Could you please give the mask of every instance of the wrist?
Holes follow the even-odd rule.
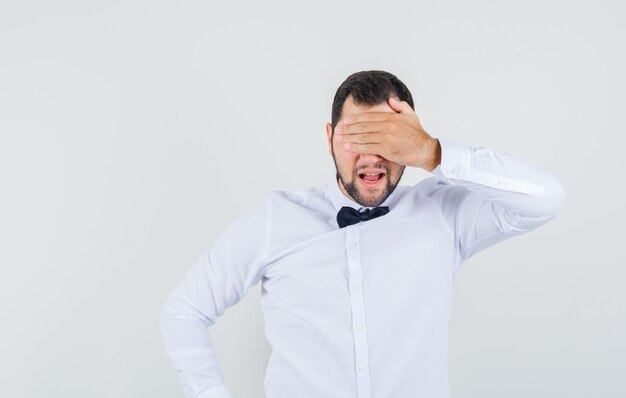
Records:
[[[441,147],[440,143],[438,139],[433,137],[431,142],[428,159],[429,159],[425,168],[427,171],[432,172],[441,162]]]

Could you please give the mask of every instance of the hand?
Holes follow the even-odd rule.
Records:
[[[374,153],[398,164],[422,168],[430,172],[440,163],[441,153],[441,148],[437,139],[432,137],[424,131],[417,115],[406,101],[400,101],[396,98],[388,97],[388,104],[397,112],[364,112],[344,118],[337,125],[335,129],[336,138],[347,150],[362,153]]]

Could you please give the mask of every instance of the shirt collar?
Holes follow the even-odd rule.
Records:
[[[371,209],[375,206],[369,207],[365,207],[349,198],[341,191],[337,177],[336,172],[335,172],[327,185],[327,197],[333,204],[337,212],[344,206],[348,206],[360,211],[362,209],[367,208]],[[399,190],[397,185],[396,188],[379,206],[388,206],[391,211],[397,200]]]

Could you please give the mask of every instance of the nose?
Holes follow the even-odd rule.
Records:
[[[388,170],[388,166],[385,158],[379,155],[375,154],[360,154],[359,160],[356,164],[361,165],[357,167],[357,169],[368,168],[379,169],[383,169]]]
[[[373,162],[378,162],[384,160],[385,158],[377,154],[360,154],[360,158],[362,159],[364,163]]]

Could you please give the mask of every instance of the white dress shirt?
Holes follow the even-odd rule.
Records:
[[[533,230],[555,217],[565,200],[562,186],[554,176],[508,154],[485,147],[473,147],[439,138],[442,150],[441,164],[426,178],[412,186],[399,185],[381,205],[391,208],[388,214],[341,228],[337,227],[336,214],[342,206],[363,207],[342,194],[334,173],[329,182],[305,190],[273,191],[264,193],[255,207],[247,211],[229,225],[171,292],[161,311],[160,324],[166,355],[172,362],[187,398],[232,398],[224,382],[207,328],[213,325],[226,309],[239,301],[254,284],[262,282],[262,304],[266,338],[272,349],[264,380],[265,398],[445,398],[450,397],[447,362],[448,327],[455,276],[463,262],[478,252],[505,239]]]

